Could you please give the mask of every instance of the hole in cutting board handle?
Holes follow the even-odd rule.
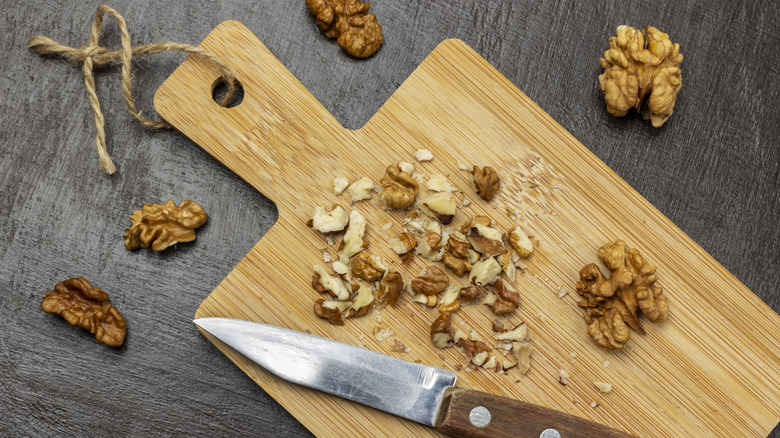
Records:
[[[221,76],[214,81],[211,88],[212,90],[212,98],[218,105],[222,102],[227,93],[227,83]],[[244,95],[244,90],[242,84],[236,79],[236,90],[232,98],[225,107],[228,108],[233,108],[239,105],[243,101]]]

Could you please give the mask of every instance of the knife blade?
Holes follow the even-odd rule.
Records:
[[[410,362],[362,348],[320,337],[256,322],[235,319],[210,317],[193,320],[197,326],[277,376],[287,381],[318,390],[368,406],[426,425],[446,434],[459,437],[608,438],[634,437],[625,432],[563,412],[521,401],[473,390],[455,388],[456,374],[438,367]]]

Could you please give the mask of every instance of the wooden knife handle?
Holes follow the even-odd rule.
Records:
[[[436,425],[436,430],[455,437],[518,438],[614,438],[627,438],[636,436],[573,415],[521,401],[473,390],[450,388],[445,395]],[[558,432],[549,431],[542,435],[547,428]]]

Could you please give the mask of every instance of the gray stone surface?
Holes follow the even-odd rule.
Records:
[[[116,68],[99,73],[96,81],[106,117],[110,151],[119,171],[110,177],[98,172],[92,118],[80,70],[55,59],[41,59],[25,49],[26,37],[41,33],[69,45],[86,44],[96,3],[83,1],[0,1],[0,29],[0,116],[0,339],[0,428],[6,436],[307,436],[307,431],[195,331],[190,319],[198,305],[276,220],[275,206],[178,132],[152,132],[136,123],[124,109]],[[385,45],[371,60],[353,60],[318,31],[302,0],[269,0],[205,2],[138,0],[112,3],[127,20],[135,42],[175,41],[196,44],[221,21],[235,19],[244,22],[347,128],[361,127],[441,39],[456,37],[468,43],[776,311],[780,308],[780,141],[780,63],[780,10],[777,2],[732,0],[631,2],[420,0],[377,0],[372,9],[384,29]],[[608,115],[597,85],[598,59],[618,24],[658,26],[682,45],[684,86],[671,120],[659,130],[633,115],[619,120]],[[95,343],[91,336],[38,309],[42,294],[59,281],[81,275],[107,291],[130,325],[125,346],[116,350]],[[211,215],[194,244],[182,244],[161,254],[124,249],[121,237],[131,211],[143,203],[169,200],[196,199]],[[168,53],[136,62],[136,95],[145,114],[153,114],[152,94],[184,57]],[[119,40],[116,26],[109,19],[104,42],[115,47]]]

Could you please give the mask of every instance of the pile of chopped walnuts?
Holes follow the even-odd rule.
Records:
[[[487,216],[477,215],[470,217],[457,229],[450,227],[458,208],[457,189],[442,175],[431,175],[424,184],[429,195],[419,196],[423,178],[415,173],[414,164],[401,162],[387,167],[378,187],[366,176],[350,184],[345,178],[334,178],[333,189],[337,195],[346,191],[353,203],[369,199],[378,191],[380,207],[385,210],[404,209],[403,232],[388,241],[389,250],[397,254],[402,266],[416,256],[430,262],[416,275],[403,274],[367,249],[368,243],[364,238],[368,222],[360,212],[335,205],[328,209],[316,206],[307,225],[332,241],[334,234],[344,234],[335,259],[331,265],[332,273],[320,265],[313,265],[312,288],[325,296],[314,303],[314,313],[334,325],[343,325],[347,319],[366,315],[372,307],[396,306],[404,292],[410,293],[412,301],[437,309],[439,314],[431,326],[431,342],[438,348],[459,347],[474,366],[502,372],[515,367],[525,374],[529,370],[531,349],[526,325],[522,323],[509,330],[494,322],[493,327],[500,354],[495,354],[487,344],[453,327],[452,318],[463,304],[479,301],[497,315],[511,315],[520,304],[520,294],[512,285],[520,260],[533,254],[534,246],[527,234],[518,226],[503,231]],[[470,172],[476,194],[485,201],[490,201],[500,188],[500,177],[494,168],[473,166]],[[429,161],[433,158],[429,151],[422,149],[415,154],[418,161]],[[463,285],[452,284],[446,271],[465,280]]]

